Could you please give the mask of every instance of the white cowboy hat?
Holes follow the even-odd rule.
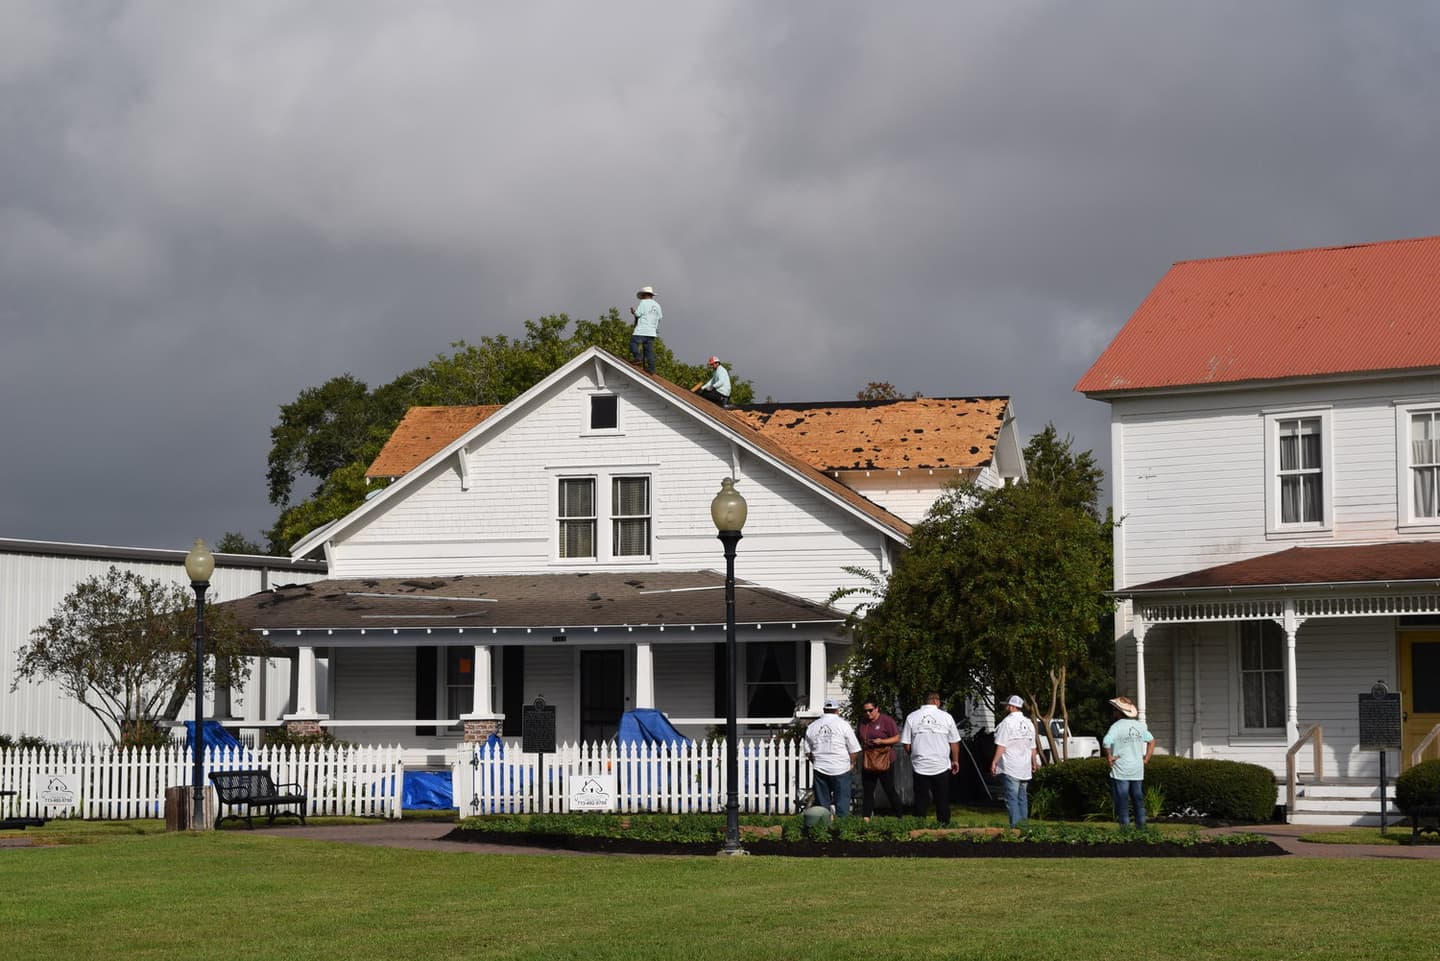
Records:
[[[640,288],[636,295],[637,297],[642,296],[654,296],[655,292],[652,286],[645,286]]]
[[[1138,717],[1138,709],[1128,697],[1120,696],[1113,699],[1110,699],[1108,703],[1126,717],[1133,719]]]

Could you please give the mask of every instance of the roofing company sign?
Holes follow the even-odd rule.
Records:
[[[80,780],[78,771],[67,770],[43,772],[34,779],[32,789],[34,799],[45,807],[47,816],[54,816],[58,814],[78,814],[78,787]]]
[[[614,774],[603,775],[575,775],[568,779],[569,789],[569,807],[572,812],[599,811],[606,812],[615,810],[616,796]]]

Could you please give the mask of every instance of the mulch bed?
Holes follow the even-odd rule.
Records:
[[[905,858],[1014,858],[1257,857],[1283,855],[1285,850],[1269,840],[1240,844],[1142,842],[1095,845],[1005,841],[977,841],[938,838],[924,841],[832,842],[793,842],[756,838],[742,841],[747,854],[796,857],[860,858],[886,857]],[[474,831],[456,827],[443,840],[473,843],[497,844],[596,853],[708,856],[718,854],[719,845],[713,842],[683,843],[620,838]]]

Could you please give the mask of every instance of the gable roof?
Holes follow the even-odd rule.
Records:
[[[292,556],[304,557],[344,530],[352,528],[372,512],[418,481],[423,475],[488,431],[499,431],[510,420],[521,416],[534,400],[582,366],[593,363],[609,377],[628,379],[641,388],[670,398],[696,419],[709,424],[739,446],[791,474],[823,497],[861,517],[876,528],[900,540],[907,540],[913,530],[909,523],[809,465],[769,439],[760,435],[732,411],[720,408],[696,394],[655,375],[644,372],[604,349],[590,346],[513,401],[479,420],[394,481],[343,517],[311,531],[291,547]],[[442,416],[431,425],[438,432],[446,421]]]
[[[1291,251],[1175,263],[1074,388],[1088,394],[1440,367],[1440,236],[1352,246]]]
[[[925,398],[805,404],[757,404],[735,409],[736,414],[764,436],[774,440],[820,471],[981,468],[994,462],[1000,432],[1008,415],[1008,397],[970,398]]]
[[[1194,571],[1115,592],[1119,597],[1150,593],[1169,593],[1246,588],[1373,584],[1380,585],[1417,581],[1440,582],[1440,540],[1326,547],[1297,547],[1240,561]]]
[[[418,466],[430,456],[500,409],[502,405],[411,407],[389,437],[380,453],[367,470],[366,478],[390,478],[399,476]]]

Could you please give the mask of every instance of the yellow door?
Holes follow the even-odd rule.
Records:
[[[1440,722],[1440,632],[1401,632],[1400,637],[1399,664],[1399,677],[1402,711],[1402,769],[1409,767],[1411,752]],[[1440,744],[1433,742],[1425,752],[1425,759],[1440,757]]]

